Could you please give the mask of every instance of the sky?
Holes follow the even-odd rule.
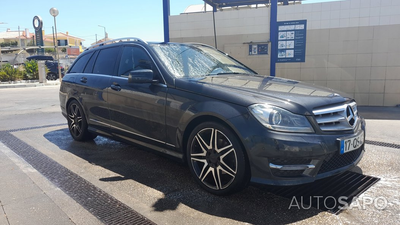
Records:
[[[54,23],[54,19],[49,12],[50,8],[54,7],[59,10],[59,14],[56,18],[57,28],[57,32],[69,32],[70,35],[85,39],[83,43],[86,48],[96,41],[96,33],[98,40],[104,37],[104,28],[97,26],[100,25],[106,27],[109,38],[133,37],[137,37],[147,41],[163,41],[163,17],[162,0],[128,1],[124,0],[105,1],[95,0],[69,0],[65,1],[35,0],[36,1],[22,0],[18,2],[2,0],[0,11],[0,32],[5,32],[8,28],[17,31],[19,26],[21,30],[28,28],[30,32],[34,33],[32,18],[37,15],[41,17],[43,21],[43,28],[46,34],[51,34]],[[189,5],[199,4],[203,4],[203,0],[170,0],[170,11],[171,15],[178,15],[183,12]],[[304,3],[322,2],[331,0],[306,0]]]

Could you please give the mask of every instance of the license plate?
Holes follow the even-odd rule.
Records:
[[[342,154],[358,149],[364,142],[364,132],[362,132],[356,136],[350,138],[340,139],[340,154]]]

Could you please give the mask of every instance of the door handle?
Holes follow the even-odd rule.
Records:
[[[111,90],[112,89],[116,91],[120,91],[121,90],[121,86],[117,83],[113,83],[111,86]]]
[[[87,82],[87,78],[85,77],[83,77],[79,80],[83,83],[86,83]]]

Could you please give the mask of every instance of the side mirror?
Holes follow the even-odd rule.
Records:
[[[139,70],[130,71],[128,79],[128,83],[152,83],[153,81],[153,71],[150,69],[143,69]]]

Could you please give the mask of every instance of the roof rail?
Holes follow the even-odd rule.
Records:
[[[119,42],[130,41],[134,41],[141,42],[146,44],[148,43],[138,38],[134,37],[123,37],[125,38],[120,38],[106,41],[99,43],[96,44],[91,46],[86,49],[87,50],[98,47],[108,44],[116,43]]]

